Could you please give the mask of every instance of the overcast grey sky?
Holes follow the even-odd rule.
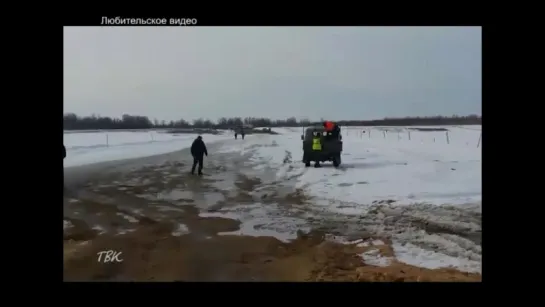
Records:
[[[125,113],[167,120],[205,118],[215,120],[220,117],[247,116],[278,118],[294,117],[314,119],[371,119],[423,115],[481,114],[482,78],[482,48],[481,27],[64,27],[64,111],[84,115],[95,114],[118,117]]]

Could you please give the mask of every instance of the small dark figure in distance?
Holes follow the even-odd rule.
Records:
[[[245,135],[244,128],[242,127],[236,127],[234,131],[235,131],[235,139],[237,139],[239,134],[241,135],[242,139],[244,139]]]
[[[203,161],[204,155],[208,156],[207,149],[205,144],[203,141],[201,136],[198,136],[194,141],[192,144],[191,149],[191,153],[193,157],[193,163],[191,171],[191,174],[194,174],[196,167],[198,163],[198,175],[202,175],[203,163]]]

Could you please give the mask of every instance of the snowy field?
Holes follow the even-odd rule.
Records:
[[[292,161],[299,162],[302,157],[301,128],[284,128],[274,129],[282,135],[248,136],[246,142],[222,147],[222,152],[252,152],[251,160],[264,163],[256,163],[256,169],[272,168],[277,170],[276,179],[298,177],[296,187],[301,188],[320,198],[320,205],[331,207],[337,205],[338,212],[344,214],[362,214],[366,208],[346,206],[350,204],[369,204],[382,201],[394,201],[399,204],[408,204],[418,202],[437,204],[468,204],[481,200],[481,164],[480,127],[450,127],[447,135],[446,131],[432,132],[410,131],[406,128],[352,127],[343,129],[343,143],[342,164],[340,168],[336,169],[326,161],[321,168],[305,168],[302,163],[286,163],[286,152],[290,153]]]
[[[69,133],[64,133],[64,142],[67,152],[67,156],[64,160],[64,167],[85,165],[95,163],[156,155],[175,151],[190,147],[191,143],[195,139],[196,135],[192,134],[174,134],[157,131],[145,131],[117,132],[108,131],[104,132],[91,132]],[[228,133],[225,135],[203,135],[203,139],[208,143],[224,139],[231,139],[232,135]]]
[[[468,127],[445,127],[448,131],[423,132],[401,127],[352,127],[342,129],[343,141],[342,165],[336,169],[329,163],[324,163],[322,168],[305,168],[301,161],[302,153],[300,136],[303,129],[295,128],[273,129],[282,135],[248,136],[244,142],[232,145],[226,144],[221,148],[222,153],[235,152],[250,156],[248,163],[253,165],[254,172],[248,175],[259,177],[262,183],[253,192],[257,198],[270,192],[270,187],[288,192],[295,187],[311,197],[306,207],[297,209],[293,208],[286,212],[276,206],[252,205],[202,215],[238,218],[242,223],[241,230],[229,234],[258,235],[272,235],[284,241],[295,238],[297,230],[307,230],[313,221],[336,221],[337,225],[329,228],[343,234],[358,233],[364,230],[377,236],[391,239],[397,261],[428,268],[453,267],[464,271],[481,272],[481,247],[480,243],[481,223],[481,126]],[[371,265],[391,263],[391,259],[382,259],[379,254],[361,256]],[[296,217],[298,209],[305,211],[305,218]],[[271,169],[275,172],[275,177],[268,174]]]
[[[234,140],[232,134],[202,136],[207,144],[226,139],[213,154],[228,153],[244,156],[247,167],[243,171],[249,177],[259,178],[261,183],[251,192],[257,195],[271,193],[271,187],[278,191],[292,192],[297,188],[310,198],[304,207],[287,209],[279,205],[262,205],[258,203],[225,208],[215,212],[203,212],[200,216],[221,216],[242,221],[241,229],[231,234],[274,236],[282,240],[292,239],[298,230],[306,231],[313,225],[311,220],[333,220],[344,227],[342,233],[365,229],[380,238],[390,239],[397,261],[428,268],[455,267],[464,271],[481,272],[481,250],[480,239],[471,240],[455,233],[480,233],[481,196],[481,126],[450,127],[445,131],[418,131],[411,127],[350,127],[342,129],[343,141],[342,165],[337,169],[326,161],[321,168],[305,168],[302,162],[301,128],[275,128],[280,135],[247,135],[245,140]],[[157,132],[104,132],[65,134],[67,152],[64,166],[70,166],[166,153],[189,147],[195,135],[174,135]],[[392,262],[372,250],[362,255],[362,259],[370,265],[384,266]],[[449,230],[439,233],[412,226],[423,222],[432,223],[434,227]],[[363,245],[380,245],[380,239],[369,242],[357,242]],[[296,215],[303,210],[305,217]]]

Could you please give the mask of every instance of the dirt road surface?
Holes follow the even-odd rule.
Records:
[[[158,156],[65,169],[64,224],[64,280],[69,281],[326,281],[481,281],[481,274],[461,272],[453,269],[423,269],[398,262],[394,259],[389,237],[380,237],[366,230],[360,220],[324,214],[319,218],[309,214],[309,198],[303,191],[292,188],[289,178],[284,178],[279,186],[273,172],[265,168],[257,172],[252,168],[251,152],[245,155],[229,153],[213,154],[221,143],[209,144],[210,155],[205,161],[205,175],[201,177],[190,175],[190,153],[186,150]],[[392,261],[389,266],[375,266],[364,263],[361,254],[375,252]],[[104,254],[100,262],[97,255],[105,250],[118,252],[117,261],[104,262]],[[344,244],[331,239],[335,235],[349,235],[355,244]],[[436,225],[425,223],[419,226],[428,231],[447,231]],[[465,238],[480,243],[480,235],[473,233],[464,233]],[[292,160],[291,153],[286,152],[285,163],[300,163]],[[251,224],[245,224],[240,215],[254,218]],[[382,243],[363,244],[370,241]]]

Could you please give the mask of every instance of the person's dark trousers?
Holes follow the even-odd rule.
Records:
[[[193,163],[191,171],[191,174],[194,174],[195,170],[195,169],[198,163],[198,174],[200,175],[202,174],[203,164],[203,155],[197,156],[194,155],[193,158]]]

